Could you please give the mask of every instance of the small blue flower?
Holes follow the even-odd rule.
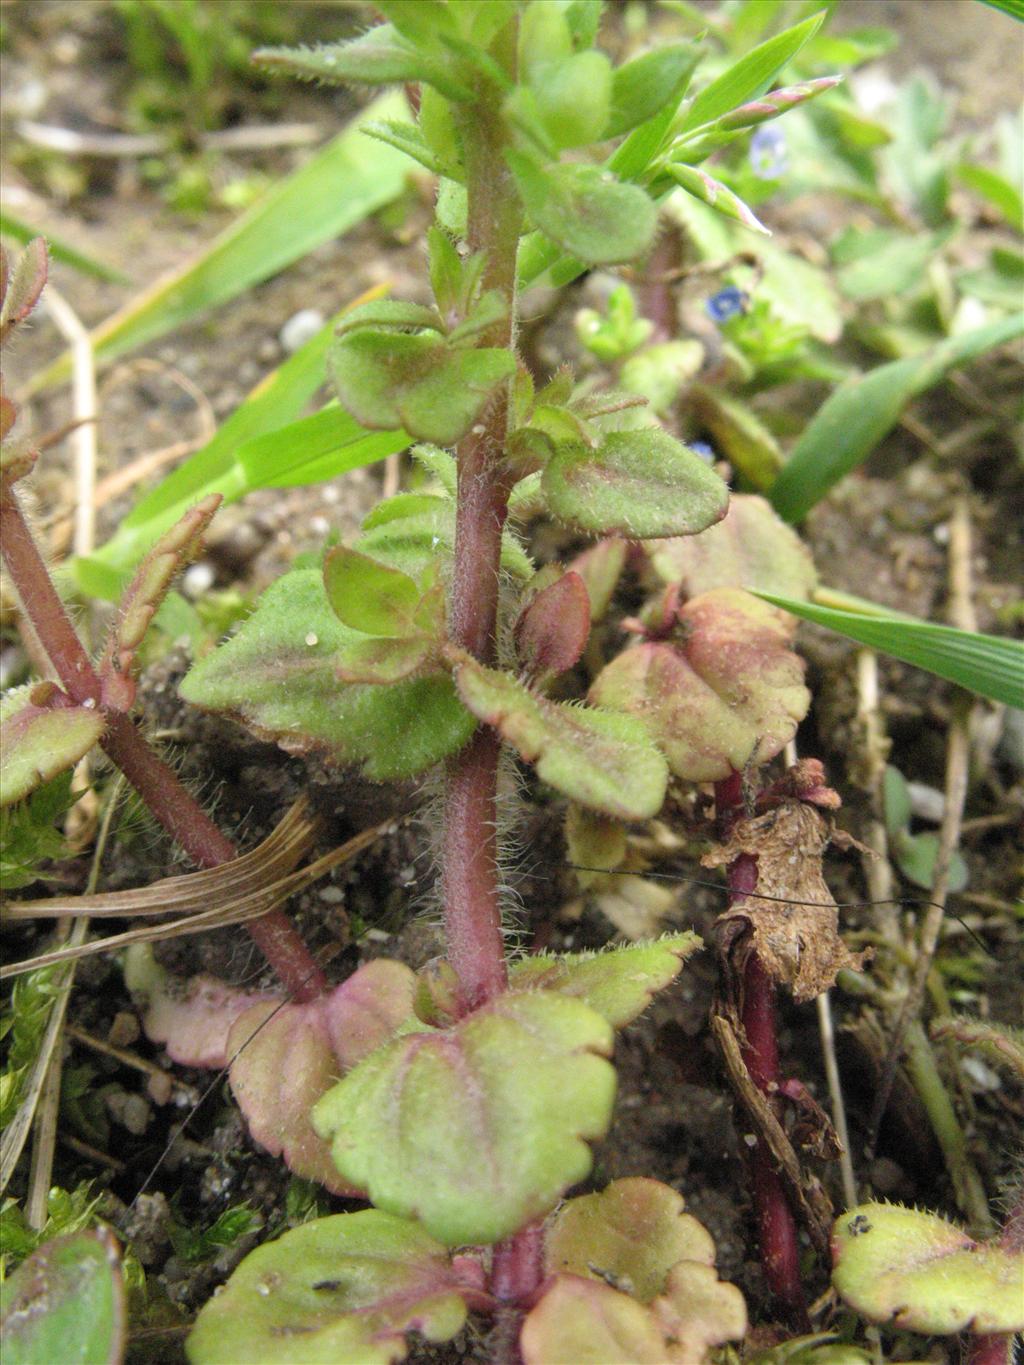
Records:
[[[784,133],[776,127],[762,126],[757,129],[752,138],[749,149],[749,162],[755,176],[765,180],[776,180],[786,173],[788,166]]]
[[[695,440],[688,443],[689,449],[708,463],[713,463],[716,457],[713,447],[707,442],[700,440]]]
[[[719,324],[738,314],[745,311],[747,303],[747,295],[737,287],[729,285],[725,287],[706,301],[705,306],[706,311],[713,322]]]

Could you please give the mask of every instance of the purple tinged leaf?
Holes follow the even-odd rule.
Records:
[[[26,320],[37,304],[47,280],[48,268],[48,256],[45,241],[41,238],[35,238],[26,245],[11,271],[5,254],[3,264],[3,294],[0,303],[0,345],[5,342],[14,328]]]
[[[578,573],[568,571],[532,598],[520,614],[513,630],[517,656],[526,674],[531,677],[562,673],[573,667],[580,657],[586,644],[590,629],[590,600],[584,580]]]
[[[174,526],[161,537],[139,565],[121,599],[118,616],[111,631],[99,669],[104,681],[110,673],[128,674],[133,667],[135,655],[156,612],[166,596],[176,575],[197,557],[202,547],[202,537],[222,502],[221,494],[212,494],[203,499],[182,516]]]
[[[744,226],[763,235],[770,236],[770,230],[761,223],[747,204],[725,185],[700,168],[680,163],[671,163],[665,168],[668,175],[687,192],[727,217],[737,220]]]
[[[774,593],[801,601],[808,599],[817,582],[817,572],[807,547],[764,498],[756,495],[733,493],[725,519],[696,536],[655,540],[645,547],[651,566],[663,584],[678,585],[682,597],[693,597],[716,588],[737,588]]]
[[[4,700],[0,730],[0,805],[7,806],[25,798],[45,782],[72,767],[98,742],[105,729],[106,722],[100,709],[84,706],[38,706],[29,701],[29,694],[38,695],[32,687],[9,693]]]
[[[231,1087],[253,1138],[273,1156],[281,1155],[290,1169],[304,1178],[317,1180],[335,1194],[361,1194],[360,1188],[340,1178],[327,1145],[313,1129],[309,1113],[340,1076],[389,1039],[412,1014],[414,975],[406,965],[380,958],[365,965],[334,990],[312,1002],[300,1005],[268,1000],[255,1005],[237,1018],[227,1038]]]
[[[964,1331],[982,1334],[1024,1332],[1024,1253],[1000,1246],[997,1242],[977,1242],[953,1224],[936,1215],[885,1203],[869,1203],[847,1211],[836,1220],[832,1232],[833,1284],[842,1299],[870,1321],[921,1333],[946,1335]]]
[[[673,1359],[668,1355],[665,1339],[652,1313],[635,1299],[605,1283],[569,1274],[559,1274],[546,1286],[542,1296],[523,1321],[519,1343],[524,1365],[558,1365],[565,1361],[596,1362],[629,1361],[633,1365],[665,1365]]]
[[[756,125],[777,117],[792,108],[834,88],[843,80],[842,75],[832,75],[785,87],[770,92],[753,101],[738,107],[720,118],[715,126],[724,129],[736,129]]]
[[[618,711],[605,711],[547,700],[510,676],[468,658],[457,667],[455,675],[459,695],[473,714],[494,728],[528,762],[534,763],[541,779],[578,802],[625,820],[643,820],[655,815],[663,803],[667,776],[664,763],[643,725]]]
[[[577,556],[569,567],[583,579],[589,597],[591,621],[595,623],[603,619],[625,566],[627,553],[627,542],[619,537],[607,537]]]
[[[281,998],[271,992],[246,992],[205,973],[182,982],[157,963],[149,944],[137,944],[128,949],[125,966],[125,983],[142,1014],[143,1029],[151,1041],[165,1047],[172,1060],[180,1065],[221,1070],[229,1064],[228,1036],[235,1021],[253,1006],[277,1001]]]
[[[413,1222],[374,1209],[313,1220],[254,1250],[238,1266],[225,1288],[208,1301],[197,1320],[186,1347],[191,1365],[229,1365],[258,1360],[263,1365],[296,1365],[297,1361],[330,1361],[334,1365],[393,1365],[406,1357],[408,1332],[434,1343],[451,1339],[465,1323],[468,1302],[482,1300],[482,1269],[468,1257],[450,1258],[446,1249]]]
[[[810,695],[803,683],[803,663],[791,648],[791,632],[780,613],[760,610],[759,600],[742,590],[727,588],[706,592],[687,603],[677,614],[683,635],[678,644],[648,642],[627,649],[603,669],[590,690],[590,699],[598,705],[625,710],[645,723],[667,759],[672,772],[688,781],[716,781],[752,762],[762,764],[781,751],[809,707]]]
[[[376,1205],[400,1216],[417,1218],[429,1232],[447,1245],[492,1244],[550,1210],[566,1189],[589,1173],[592,1159],[586,1140],[603,1135],[610,1120],[616,1074],[607,1060],[613,1046],[610,1026],[585,1004],[543,992],[501,995],[443,1032],[426,1028],[395,1039],[359,1064],[314,1108],[313,1124],[319,1134],[332,1140],[332,1156],[343,1178],[363,1188]]]

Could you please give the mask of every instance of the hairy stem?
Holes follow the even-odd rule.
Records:
[[[25,612],[65,691],[74,701],[100,706],[101,682],[54,587],[13,491],[0,500],[0,532],[4,559]],[[107,728],[100,745],[132,784],[165,830],[202,867],[214,867],[237,857],[237,847],[222,833],[169,768],[152,749],[126,713],[103,706]],[[324,976],[284,912],[278,909],[245,926],[289,994],[300,1001],[311,999],[327,987]]]
[[[759,1136],[750,1152],[751,1189],[763,1269],[768,1287],[796,1329],[808,1329],[809,1322],[799,1263],[799,1242],[796,1222],[786,1191],[768,1145]],[[754,1084],[773,1103],[782,1079],[778,1052],[775,983],[754,950],[749,952],[744,966],[740,1015],[743,1031],[742,1057]],[[758,875],[757,858],[749,854],[741,854],[728,866],[730,903],[735,903],[756,890]],[[716,785],[716,809],[724,834],[742,808],[741,776],[736,772]]]
[[[497,855],[497,789],[500,742],[494,731],[482,730],[448,764],[442,859],[442,887],[448,955],[459,979],[463,1010],[475,1009],[507,986],[507,975],[502,938]],[[503,453],[508,421],[508,393],[506,385],[458,447],[458,487],[453,585],[448,629],[454,642],[488,665],[494,662],[499,593],[501,542],[511,484]],[[512,346],[515,333],[515,274],[519,227],[518,201],[503,156],[503,127],[492,98],[481,98],[461,124],[467,176],[469,248],[487,253],[483,287],[500,290],[507,302],[507,315],[480,340],[486,346]]]

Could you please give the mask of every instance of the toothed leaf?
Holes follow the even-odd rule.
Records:
[[[499,348],[451,350],[442,338],[428,332],[414,335],[361,330],[339,339],[330,356],[329,369],[341,403],[357,420],[370,429],[388,430],[400,426],[414,437],[444,446],[454,444],[468,431],[492,392],[515,372],[515,360],[510,351]]]
[[[965,1331],[981,1334],[1024,1332],[1024,1253],[1002,1248],[994,1243],[978,1243],[959,1228],[936,1215],[885,1203],[869,1203],[845,1212],[834,1224],[832,1236],[833,1283],[841,1298],[870,1321],[927,1334],[950,1334]]]
[[[687,957],[702,945],[699,937],[690,931],[647,943],[619,947],[595,954],[544,955],[532,956],[513,965],[509,979],[509,990],[539,989],[579,999],[598,1012],[615,1028],[623,1027],[639,1016],[648,1006],[655,993],[665,988],[679,973]]]
[[[495,727],[506,742],[513,746],[526,761],[534,763],[541,779],[578,802],[625,820],[644,820],[656,814],[663,802],[667,778],[665,763],[641,723],[620,713],[549,701],[510,676],[468,660],[455,670],[459,695],[476,717]]]
[[[653,242],[658,212],[650,198],[638,186],[618,181],[610,171],[597,166],[567,163],[543,166],[522,153],[509,151],[507,155],[528,215],[535,226],[566,252],[590,264],[609,264],[630,261],[644,254]]]
[[[609,434],[596,452],[580,444],[561,444],[542,472],[542,485],[552,514],[591,533],[618,532],[632,539],[695,534],[719,521],[727,511],[729,493],[723,481],[700,458],[667,433],[655,427]]]
[[[684,596],[691,597],[720,587],[769,592],[805,601],[817,583],[817,574],[810,553],[792,529],[778,516],[766,500],[756,495],[732,494],[725,518],[696,536],[664,539],[647,546],[651,566],[664,584],[679,584]]]
[[[712,1237],[696,1218],[684,1212],[684,1198],[670,1187],[655,1180],[637,1177],[615,1180],[601,1192],[570,1199],[558,1212],[548,1230],[545,1242],[545,1267],[548,1274],[568,1274],[630,1286],[628,1292],[645,1304],[663,1292],[669,1272],[679,1261],[686,1260],[713,1267],[716,1252]]]
[[[416,1224],[373,1209],[328,1217],[307,1223],[256,1249],[242,1261],[227,1284],[203,1308],[188,1340],[187,1351],[191,1365],[237,1365],[241,1361],[258,1361],[266,1365],[393,1365],[407,1354],[406,1334],[414,1331],[429,1341],[447,1341],[461,1329],[467,1315],[463,1283],[444,1248]]]
[[[384,687],[340,684],[336,673],[347,648],[366,639],[343,625],[331,610],[319,570],[303,569],[288,573],[271,586],[235,636],[196,664],[180,685],[181,696],[197,705],[236,716],[257,734],[276,739],[289,751],[323,750],[339,765],[358,767],[373,780],[388,780],[415,775],[463,746],[475,727],[475,721],[459,703],[448,674],[432,674]]]
[[[791,634],[783,618],[740,589],[714,589],[693,599],[678,611],[682,637],[679,643],[644,643],[627,649],[603,669],[589,692],[594,704],[628,712],[645,723],[677,776],[694,782],[719,780],[751,763],[764,763],[781,751],[809,707],[810,695],[803,683],[803,663],[791,648]]]
[[[580,1002],[538,992],[500,995],[447,1030],[424,1029],[393,1041],[359,1064],[313,1110],[314,1127],[331,1141],[334,1161],[343,1177],[366,1190],[375,1205],[395,1214],[417,1218],[431,1234],[448,1245],[493,1243],[548,1212],[565,1190],[589,1172],[593,1158],[585,1140],[603,1136],[610,1119],[616,1076],[610,1062],[612,1030],[600,1016]]]

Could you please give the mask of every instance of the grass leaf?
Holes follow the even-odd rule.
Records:
[[[107,362],[190,321],[269,278],[326,241],[341,234],[401,193],[411,163],[403,153],[362,136],[361,123],[407,114],[404,98],[395,91],[376,100],[352,123],[288,177],[268,190],[251,208],[215,238],[196,260],[162,278],[93,331],[92,340],[99,363]],[[65,354],[34,380],[35,392],[68,378],[70,358]]]
[[[102,280],[126,285],[131,283],[128,276],[94,257],[81,252],[63,239],[55,237],[52,233],[40,231],[7,210],[0,210],[0,234],[24,244],[40,236],[46,240],[49,256],[54,260],[68,265],[82,273]]]
[[[761,592],[759,597],[795,615],[834,631],[850,639],[940,676],[984,697],[1016,707],[1024,706],[1024,642],[960,629],[895,614],[867,614],[839,610]]]
[[[1024,334],[1024,312],[945,340],[915,356],[885,364],[843,383],[824,403],[805,430],[768,496],[779,513],[790,522],[799,521],[839,480],[869,456],[896,423],[906,403],[941,381],[950,370],[974,359],[990,349]]]

